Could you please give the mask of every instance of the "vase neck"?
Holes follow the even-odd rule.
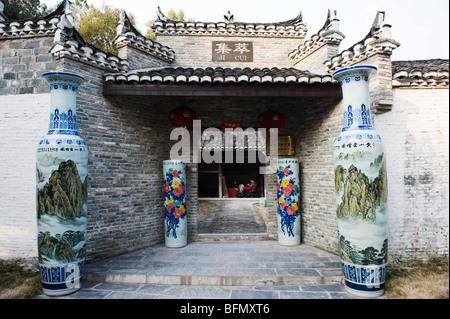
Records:
[[[49,125],[48,135],[56,134],[71,135],[78,135],[77,126],[77,115],[76,98],[78,87],[84,80],[80,77],[75,75],[64,73],[49,73],[44,75],[44,77],[47,81],[50,87],[51,103]]]
[[[335,73],[333,77],[340,82],[342,88],[344,108],[343,126],[342,131],[359,130],[373,130],[370,108],[369,89],[369,75],[377,69],[375,67],[365,66],[361,66],[342,70]]]
[[[346,104],[346,109],[344,110],[343,121],[343,126],[342,131],[359,130],[371,130],[373,129],[369,104],[363,102],[358,104],[352,103],[354,104]]]

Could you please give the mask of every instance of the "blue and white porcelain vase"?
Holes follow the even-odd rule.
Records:
[[[277,212],[278,234],[278,244],[286,246],[295,246],[300,244],[300,235],[299,184],[299,166],[297,158],[280,158],[277,163],[278,167],[277,174]]]
[[[185,163],[180,160],[165,160],[163,163],[164,185],[164,197],[165,219],[165,246],[171,248],[180,248],[187,245],[187,223],[186,176]]]
[[[333,153],[335,176],[335,187],[337,211],[337,219],[341,261],[347,292],[362,297],[377,297],[384,293],[386,269],[388,254],[387,200],[387,182],[385,154],[381,137],[373,129],[370,111],[369,90],[369,77],[378,70],[373,66],[357,66],[338,70],[333,74],[333,78],[340,82],[343,94],[344,118],[342,133],[335,139],[333,146]]]
[[[37,150],[36,166],[37,196],[37,241],[41,280],[44,293],[51,296],[58,296],[72,293],[81,288],[81,280],[85,261],[86,247],[87,201],[88,149],[87,145],[79,135],[77,129],[77,112],[76,97],[78,88],[84,81],[83,77],[71,73],[53,72],[43,74],[43,78],[47,81],[50,87],[51,103],[48,132],[39,143]]]

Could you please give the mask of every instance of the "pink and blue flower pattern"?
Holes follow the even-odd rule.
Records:
[[[299,215],[299,188],[293,171],[290,165],[288,165],[284,168],[280,166],[277,172],[278,182],[277,187],[278,209],[278,214],[280,215],[281,229],[284,235],[295,237],[293,230],[295,225],[294,225]]]
[[[185,182],[182,177],[183,173],[181,170],[175,170],[171,168],[165,173],[164,196],[165,216],[165,220],[167,224],[166,237],[172,236],[177,239],[177,228],[179,227],[180,219],[184,219],[186,216],[186,201]]]

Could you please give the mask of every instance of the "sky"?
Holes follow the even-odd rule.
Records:
[[[400,47],[393,50],[392,61],[430,59],[438,58],[449,59],[449,0],[443,0],[338,0],[224,0],[220,1],[190,0],[86,0],[90,4],[99,8],[105,5],[125,10],[135,15],[137,29],[145,34],[147,29],[145,25],[149,20],[155,19],[158,5],[165,15],[171,9],[184,11],[186,19],[204,22],[221,22],[228,11],[232,12],[235,21],[252,23],[279,22],[295,18],[301,10],[308,31],[305,40],[309,39],[320,30],[326,20],[328,9],[337,11],[337,17],[340,21],[340,30],[346,37],[341,43],[339,48],[340,52],[348,48],[365,37],[369,31],[374,20],[377,11],[385,11],[385,23],[390,24],[392,33],[393,39],[400,43]],[[63,0],[40,0],[48,6],[54,6]]]

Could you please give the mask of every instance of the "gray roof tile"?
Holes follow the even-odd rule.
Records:
[[[332,82],[331,75],[322,75],[314,74],[308,71],[301,70],[294,68],[252,68],[248,67],[244,68],[229,68],[213,67],[202,68],[180,67],[165,67],[161,68],[153,68],[116,73],[109,73],[105,74],[105,82],[122,82],[147,83],[151,82],[164,83],[213,82],[277,82],[286,83],[290,82],[305,83],[309,83],[318,82],[323,83]]]

